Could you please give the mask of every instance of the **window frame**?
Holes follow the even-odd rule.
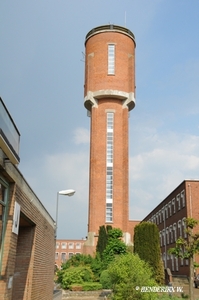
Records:
[[[116,49],[115,44],[111,43],[109,44],[108,45],[108,64],[107,69],[108,75],[115,75],[115,55]]]

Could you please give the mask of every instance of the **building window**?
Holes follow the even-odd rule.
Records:
[[[168,218],[168,205],[166,204],[164,208],[165,208],[166,218]]]
[[[57,251],[55,254],[55,260],[57,260],[59,256],[59,253]]]
[[[71,252],[67,254],[69,255],[69,259],[75,254]]]
[[[81,249],[81,243],[76,243],[76,249]]]
[[[182,237],[182,225],[181,227],[182,223],[181,225],[181,220],[179,220],[178,223],[178,227],[179,237]]]
[[[59,249],[60,243],[58,242],[56,242],[56,249]]]
[[[61,261],[64,262],[66,261],[66,253],[64,252],[65,253],[61,253]]]
[[[169,228],[167,226],[166,231],[166,236],[167,244],[169,244]]]
[[[162,221],[161,214],[161,210],[159,210],[159,214],[160,224]]]
[[[176,202],[178,203],[178,210],[182,209],[181,208],[181,203],[180,202],[181,198],[179,193],[176,198]]]
[[[67,245],[67,243],[63,242],[61,245],[62,250],[63,249],[66,249]]]
[[[172,207],[171,202],[170,200],[168,204],[169,210],[169,215],[171,218],[172,214]]]
[[[171,224],[169,227],[170,236],[170,240],[172,244],[173,242],[173,227]]]
[[[173,224],[174,237],[174,241],[178,240],[177,239],[176,227],[176,223]]]
[[[159,234],[160,238],[160,245],[162,248],[162,232],[160,230]]]
[[[114,75],[115,73],[115,45],[113,44],[109,44],[108,47],[108,75]]]
[[[186,219],[185,216],[182,220],[183,231],[184,233],[184,238],[187,238],[187,234],[186,223]]]
[[[7,202],[8,194],[8,187],[0,178],[0,270],[1,272],[1,267],[3,251],[3,247],[4,239],[6,228],[6,218]]]
[[[174,271],[174,258],[173,254],[171,254],[171,258],[172,266],[172,271]]]
[[[175,198],[172,199],[173,213],[177,212],[176,211],[175,200]]]
[[[112,205],[112,203],[106,203],[106,222],[112,222],[113,218]]]
[[[182,207],[185,207],[185,196],[184,189],[181,193],[182,205]]]
[[[179,271],[178,262],[178,257],[175,257],[176,267],[176,271]]]
[[[108,112],[107,115],[107,122],[106,149],[106,222],[112,222],[113,220],[113,151],[114,127],[114,113],[112,112]]]
[[[68,245],[69,250],[70,249],[74,249],[74,243],[70,242]]]

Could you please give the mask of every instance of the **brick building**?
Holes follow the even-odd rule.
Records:
[[[9,300],[49,300],[53,299],[54,258],[55,247],[54,234],[54,221],[26,181],[17,166],[19,162],[19,148],[20,134],[6,107],[0,97],[0,299]]]
[[[55,264],[60,270],[61,265],[74,255],[77,254],[83,254],[83,248],[85,241],[86,240],[71,240],[59,239],[57,240],[56,241],[55,260]]]
[[[135,38],[133,33],[126,28],[114,25],[106,25],[94,28],[86,35],[85,46],[85,79],[84,92],[85,100],[84,104],[90,117],[90,167],[89,192],[88,240],[85,244],[85,252],[92,253],[95,249],[99,227],[100,225],[111,225],[123,230],[125,243],[130,243],[132,237],[129,231],[129,178],[128,127],[129,111],[133,109],[135,105]]]
[[[189,261],[186,259],[180,259],[176,258],[172,255],[168,254],[168,249],[175,246],[175,241],[180,237],[187,238],[185,228],[186,230],[185,218],[190,217],[199,220],[199,180],[185,180],[173,191],[153,210],[145,217],[143,221],[149,221],[154,223],[158,226],[160,233],[160,240],[162,257],[164,264],[165,269],[169,268],[173,276],[189,276]],[[198,227],[194,230],[199,231]]]

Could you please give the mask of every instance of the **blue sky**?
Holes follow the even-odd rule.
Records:
[[[83,58],[85,35],[94,27],[110,23],[128,27],[136,36],[136,107],[130,114],[129,124],[130,200],[130,219],[142,219],[179,184],[185,179],[199,179],[199,171],[199,1],[175,0],[62,0],[23,1],[1,1],[0,8],[1,67],[0,72],[0,94],[21,133],[19,169],[51,215],[55,220],[56,195],[58,191],[71,188],[76,189],[76,194],[72,197],[59,196],[59,209],[58,238],[84,238],[87,233],[89,150],[89,121],[83,103],[84,65]]]

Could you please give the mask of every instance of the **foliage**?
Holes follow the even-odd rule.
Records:
[[[151,267],[156,281],[159,285],[164,283],[164,269],[163,264],[161,258],[161,254],[159,237],[159,233],[158,226],[153,223],[147,222],[143,222],[137,225],[136,225],[134,233],[134,253],[137,253],[141,259],[148,263]]]
[[[108,271],[113,289],[113,298],[111,299],[118,300],[137,300],[135,299],[144,300],[153,300],[157,299],[157,293],[141,292],[140,287],[144,285],[148,287],[152,286],[156,286],[156,282],[152,277],[152,273],[151,269],[147,263],[141,260],[137,254],[128,253],[128,254],[118,256],[108,267]]]
[[[188,237],[188,239],[187,239],[180,237],[176,242],[176,247],[172,248],[171,248],[167,251],[171,254],[173,254],[177,257],[188,259],[191,257],[192,258],[193,258],[195,253],[199,253],[199,233],[193,233],[193,229],[198,223],[198,221],[192,218],[187,218],[186,221],[186,230]]]
[[[102,285],[100,283],[96,282],[84,282],[82,285],[83,291],[87,291],[98,290],[102,289]]]
[[[77,254],[75,255],[74,255],[68,260],[64,263],[62,265],[62,269],[67,269],[71,267],[71,266],[78,267],[76,266],[90,265],[92,263],[93,259],[93,257],[91,255]]]
[[[96,252],[96,256],[92,259],[92,261],[90,265],[92,271],[94,275],[94,281],[99,281],[100,275],[102,271],[102,267],[103,265],[98,252],[97,254]]]
[[[83,289],[82,284],[84,283],[80,284],[73,284],[69,285],[69,290],[74,291],[82,291]]]
[[[111,281],[108,270],[104,270],[104,272],[103,270],[100,276],[100,282],[102,285],[103,289],[111,289],[112,287]]]
[[[176,246],[173,248],[169,248],[168,252],[179,258],[182,258],[189,259],[189,268],[190,266],[189,274],[190,272],[189,289],[190,299],[193,300],[194,298],[193,293],[194,275],[194,261],[193,261],[195,253],[199,253],[199,233],[194,233],[193,230],[197,225],[199,221],[192,218],[187,218],[186,221],[186,229],[187,237],[186,239],[181,237],[176,241]]]
[[[99,227],[99,233],[98,240],[96,248],[96,252],[99,253],[100,257],[102,257],[102,254],[106,247],[108,240],[108,234],[110,229],[111,231],[112,227],[113,226],[108,225],[105,227],[104,225]]]
[[[98,254],[97,253],[95,257],[89,256],[91,255],[75,254],[77,255],[73,255],[68,261],[63,264],[62,265],[62,269],[57,271],[57,282],[62,284],[63,278],[64,273],[70,268],[72,267],[87,266],[92,270],[93,276],[93,281],[99,281],[100,276],[102,269],[102,262]]]
[[[102,257],[103,269],[106,269],[110,263],[114,260],[115,256],[128,253],[127,252],[127,247],[126,245],[121,239],[123,235],[122,231],[121,230],[117,228],[112,228],[114,229],[109,230],[108,236],[108,240],[107,245],[105,249],[102,254]]]
[[[63,270],[62,270],[58,273],[62,273],[61,280],[61,282],[59,281],[61,283],[61,287],[64,289],[68,289],[72,284],[81,284],[88,281],[88,282],[93,280],[93,274],[91,269],[87,266],[81,266],[77,267],[71,267],[67,269]]]
[[[75,255],[73,255],[69,260],[62,264],[62,269],[57,271],[56,276],[57,274],[57,282],[61,284],[62,284],[63,280],[63,276],[66,270],[67,270],[72,267],[87,266],[91,267],[94,259],[92,256],[89,255],[77,254]]]

